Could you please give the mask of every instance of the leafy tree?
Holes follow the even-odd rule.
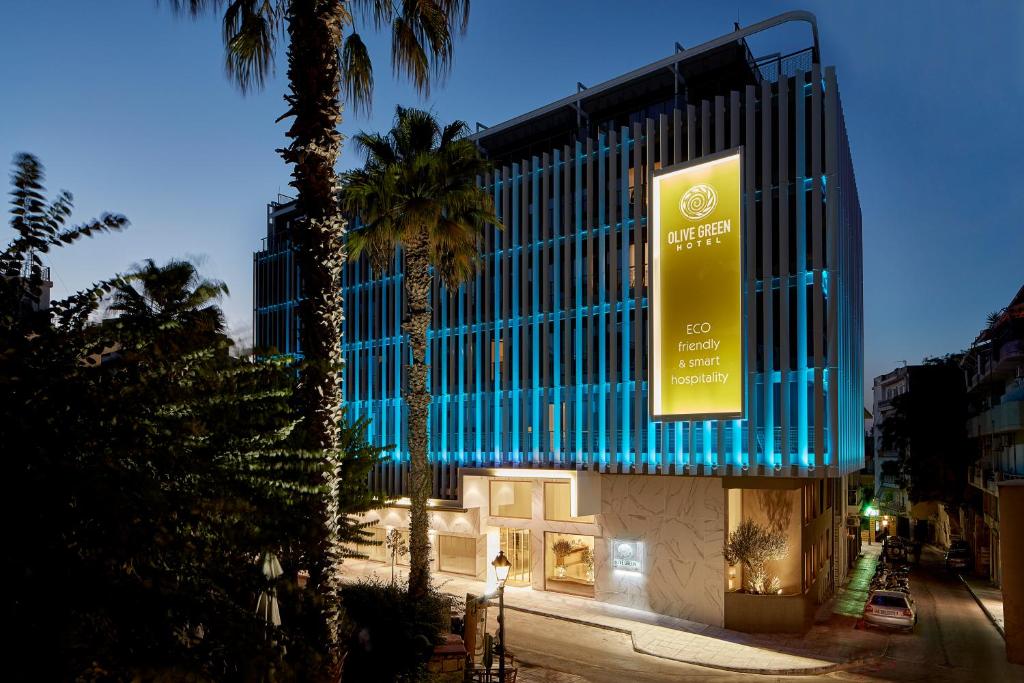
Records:
[[[391,31],[391,64],[396,74],[408,77],[419,92],[427,94],[433,79],[445,77],[453,57],[453,36],[467,27],[470,0],[170,0],[172,8],[195,16],[210,11],[222,13],[226,71],[243,91],[261,87],[273,67],[277,44],[286,34],[289,91],[285,98],[288,108],[281,118],[293,120],[286,134],[291,143],[279,153],[293,168],[292,183],[302,219],[294,229],[304,297],[299,307],[305,363],[300,385],[308,446],[322,450],[328,459],[338,451],[341,402],[340,378],[342,321],[341,273],[346,257],[344,245],[345,224],[336,202],[337,178],[335,170],[341,148],[342,93],[357,108],[369,108],[374,83],[372,58],[355,25]],[[326,612],[324,642],[333,652],[329,669],[338,669],[338,615],[336,609],[341,551],[331,522],[338,512],[329,507],[319,513],[324,525],[318,552],[311,553],[310,580],[320,588]]]
[[[730,533],[728,542],[724,549],[724,556],[729,565],[742,564],[744,570],[743,574],[748,591],[755,594],[776,593],[782,588],[779,579],[769,574],[766,566],[769,561],[785,559],[789,552],[788,543],[785,533],[770,526],[763,526],[752,520],[748,519],[740,522],[736,530]]]
[[[892,411],[882,423],[882,444],[884,449],[895,451],[898,456],[898,470],[886,474],[897,474],[906,486],[910,500],[914,503],[933,500],[956,506],[963,501],[967,471],[971,456],[966,437],[967,401],[963,374],[959,366],[959,354],[953,354],[940,358],[926,359],[923,365],[910,368],[909,391],[892,399]]]
[[[332,497],[345,515],[339,522],[350,539],[361,535],[361,526],[346,514],[366,503],[365,482],[358,495],[326,486],[322,454],[295,446],[293,435],[302,419],[293,409],[294,371],[282,361],[231,358],[218,337],[180,342],[188,331],[158,315],[131,315],[95,323],[101,302],[138,285],[137,277],[111,278],[42,309],[22,303],[41,290],[44,271],[39,254],[91,234],[126,227],[124,216],[106,215],[77,227],[64,227],[72,209],[71,194],[61,193],[52,203],[45,198],[42,166],[30,155],[16,157],[11,222],[15,236],[0,254],[0,438],[9,457],[7,502],[12,523],[8,543],[13,593],[4,608],[5,622],[14,625],[8,668],[18,680],[112,679],[219,680],[308,679],[325,655],[319,641],[317,594],[299,584],[294,568],[303,564],[312,513]],[[359,479],[380,453],[365,443],[364,422],[340,427],[347,487]],[[256,617],[257,595],[273,587],[282,597],[283,624],[274,628]],[[273,551],[291,571],[269,584],[258,564],[265,551]],[[185,317],[202,307],[185,307]]]
[[[426,362],[427,331],[431,323],[432,267],[446,287],[454,290],[475,273],[480,235],[487,224],[499,225],[490,196],[476,181],[490,166],[467,136],[467,125],[460,120],[441,127],[435,117],[423,110],[397,107],[393,128],[386,134],[360,133],[353,139],[366,156],[365,167],[344,174],[340,193],[342,206],[351,216],[358,216],[363,225],[350,236],[353,257],[366,252],[375,271],[384,271],[399,245],[403,246],[405,261],[403,284],[409,308],[402,327],[408,337],[412,362],[405,367],[404,399],[408,407],[408,443],[410,458],[410,592],[424,596],[429,585],[429,552],[427,500],[429,494],[428,421],[431,396],[428,384],[429,368]]]

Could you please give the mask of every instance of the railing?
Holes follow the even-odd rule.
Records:
[[[968,435],[974,437],[991,435],[991,434],[1024,429],[1024,401],[1009,401],[992,407],[978,415],[969,419],[967,427]]]
[[[261,252],[278,252],[295,247],[290,235],[286,233],[282,233],[261,238]]]
[[[813,64],[813,48],[807,48],[785,55],[776,54],[758,58],[754,65],[763,80],[776,83],[780,78],[794,76],[797,71],[810,72]]]
[[[986,380],[994,373],[998,373],[998,377],[1006,377],[1005,373],[1012,370],[1015,363],[1024,357],[1024,340],[1014,340],[1003,343],[991,353],[987,352],[982,356],[978,358],[976,368],[967,377],[968,389],[972,389],[982,382]]]
[[[1003,344],[999,347],[998,354],[998,360],[1001,361],[1007,360],[1013,358],[1024,357],[1024,341],[1020,340],[1014,340]]]

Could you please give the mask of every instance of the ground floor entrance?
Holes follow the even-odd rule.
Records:
[[[510,528],[499,528],[500,549],[511,563],[507,584],[513,586],[531,586],[532,568],[530,531],[526,529]]]
[[[846,526],[832,514],[834,485],[827,479],[670,476],[513,468],[460,470],[460,500],[444,505],[435,500],[429,508],[432,569],[449,577],[465,577],[497,588],[492,563],[501,551],[512,565],[505,584],[510,588],[580,598],[713,625],[750,630],[780,629],[782,622],[793,632],[804,629],[814,608],[830,594],[837,535],[845,552]],[[773,531],[784,540],[787,552],[768,565],[761,580],[744,574],[742,562],[728,564],[722,550],[742,524]],[[409,504],[401,500],[366,515],[378,544],[365,553],[371,558],[399,569],[407,564]]]

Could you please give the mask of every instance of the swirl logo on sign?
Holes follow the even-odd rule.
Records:
[[[684,216],[695,221],[702,219],[712,212],[717,204],[718,198],[714,188],[706,184],[699,184],[690,188],[682,195],[679,207]]]

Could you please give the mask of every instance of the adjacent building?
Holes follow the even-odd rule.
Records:
[[[908,520],[911,504],[899,471],[900,455],[894,447],[886,448],[883,438],[886,420],[894,414],[894,399],[910,392],[911,373],[914,368],[904,365],[873,379],[873,422],[872,426],[874,478],[873,488],[875,500],[878,504],[879,517],[871,522],[877,527],[884,524],[893,523],[900,518]],[[874,528],[873,533],[882,532],[881,528]],[[909,529],[904,529],[903,535],[907,536]],[[893,527],[892,534],[898,531]]]
[[[750,630],[806,629],[815,606],[832,592],[848,567],[847,478],[863,466],[861,217],[837,74],[822,65],[813,15],[794,12],[721,36],[479,132],[473,138],[495,166],[480,182],[492,196],[505,229],[488,229],[481,242],[482,267],[475,280],[452,292],[435,282],[429,354],[431,381],[432,532],[435,570],[485,579],[499,547],[513,562],[510,582],[717,625]],[[388,450],[368,483],[397,502],[371,514],[380,531],[407,529],[408,462],[401,372],[408,351],[401,334],[403,264],[400,252],[384,274],[374,274],[363,259],[345,269],[345,401],[351,415],[371,417],[370,438]],[[289,230],[295,206],[275,203],[269,209],[267,239],[255,258],[255,342],[283,353],[302,354],[294,307],[299,295]],[[771,597],[744,595],[742,570],[723,561],[723,547],[740,521],[749,518],[777,528],[789,537],[790,557],[773,564],[783,595]],[[678,254],[724,254],[726,265],[687,291],[654,291]],[[690,183],[680,201],[652,202],[653,187],[679,170],[699,174],[718,162],[736,164],[735,186]],[[747,38],[794,22],[809,27],[807,45],[796,53],[753,55]],[[694,350],[689,361],[709,369],[672,373],[651,358],[665,328],[697,336],[668,350]],[[733,410],[665,413],[657,393],[680,391],[685,401],[699,401],[727,383]],[[721,291],[736,319],[721,328],[687,314]],[[719,371],[716,341],[735,349],[734,371]],[[715,218],[714,207],[736,201],[734,218]],[[737,244],[733,266],[718,244]]]
[[[964,535],[974,550],[977,570],[999,586],[1002,581],[1000,555],[999,482],[1024,478],[1024,285],[1007,306],[995,315],[988,326],[978,335],[962,362],[968,393],[969,418],[966,429],[978,462],[971,466],[968,477],[970,484],[978,494],[963,514]]]

